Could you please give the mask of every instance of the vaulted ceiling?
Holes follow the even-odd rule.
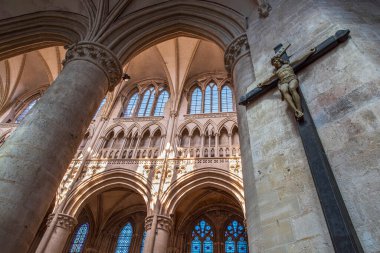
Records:
[[[171,90],[178,99],[183,90],[186,82],[186,81],[203,73],[225,73],[224,62],[224,52],[219,46],[212,42],[204,40],[186,37],[178,37],[155,45],[142,52],[136,56],[124,66],[124,71],[131,76],[131,80],[118,86],[115,90],[112,97],[117,97],[118,93],[127,86],[145,79],[160,79],[167,80]],[[50,47],[14,57],[0,62],[0,114],[4,113],[10,106],[23,100],[39,91],[47,88],[58,75],[62,67],[61,62],[65,54],[63,47]]]

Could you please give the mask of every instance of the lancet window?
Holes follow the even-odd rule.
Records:
[[[232,112],[233,110],[233,99],[232,92],[230,87],[226,85],[225,84],[222,88],[221,93],[221,111],[224,112]]]
[[[133,234],[133,228],[131,223],[129,221],[122,229],[119,235],[117,245],[115,252],[116,253],[129,253],[130,248]]]
[[[163,91],[162,91],[158,98],[158,99],[155,110],[154,115],[155,116],[163,116],[165,106],[169,98],[169,93],[165,90]]]
[[[24,109],[18,116],[15,121],[16,123],[20,123],[30,111],[35,105],[39,99],[39,98],[32,100]]]
[[[87,237],[89,228],[89,224],[87,223],[85,223],[78,227],[78,228],[75,233],[71,247],[69,252],[72,253],[81,253],[83,249],[84,244]]]
[[[218,87],[214,82],[210,82],[205,88],[203,92],[200,87],[196,86],[193,90],[191,94],[189,112],[191,114],[209,113],[228,112],[234,112],[233,100],[233,96],[231,88],[225,83],[222,87],[220,91]]]
[[[193,90],[191,98],[191,103],[190,112],[191,114],[195,114],[202,113],[202,92],[200,88],[198,87]]]
[[[213,253],[213,242],[214,232],[212,228],[204,219],[200,220],[198,224],[196,224],[192,232],[191,253]]]
[[[141,117],[152,116],[163,116],[166,104],[168,102],[170,95],[168,91],[163,88],[157,89],[151,85],[141,96],[137,91],[130,97],[125,106],[122,115],[124,117],[131,117],[135,116]]]
[[[132,116],[136,106],[138,98],[139,97],[137,92],[133,94],[130,99],[127,106],[124,111],[123,114],[124,117],[130,117]]]

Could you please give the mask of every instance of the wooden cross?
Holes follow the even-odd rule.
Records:
[[[297,121],[298,128],[311,172],[328,228],[335,252],[344,253],[364,252],[352,223],[348,212],[340,192],[333,173],[309,110],[301,90],[299,90],[304,115],[303,120]],[[315,52],[308,57],[303,61],[293,66],[295,73],[300,71],[348,39],[350,30],[338,30],[335,35],[330,37],[316,47]],[[260,96],[276,87],[279,80],[277,78],[265,86],[255,88],[240,98],[239,104],[247,106],[254,101]],[[274,50],[276,54],[282,53],[278,51],[283,49],[282,58],[288,62],[289,58],[281,43]]]

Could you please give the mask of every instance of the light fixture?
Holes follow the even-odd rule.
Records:
[[[122,78],[124,81],[128,81],[132,78],[126,73],[123,73]]]

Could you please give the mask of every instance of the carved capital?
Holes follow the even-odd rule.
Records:
[[[272,9],[271,5],[268,2],[264,1],[259,5],[258,12],[259,12],[259,16],[262,18],[268,17],[269,15],[269,13]]]
[[[170,232],[172,228],[172,225],[173,223],[171,218],[166,216],[160,215],[158,215],[157,220],[157,228],[163,230]]]
[[[98,66],[104,72],[108,79],[109,83],[109,90],[113,90],[114,87],[120,82],[122,75],[122,67],[117,57],[108,49],[104,46],[97,43],[84,41],[68,46],[65,59],[61,62],[64,66],[68,63],[72,61],[78,60],[82,60],[90,62]]]
[[[71,232],[75,226],[76,226],[77,222],[76,218],[73,217],[65,214],[59,213],[57,219],[55,226],[56,227],[60,227]],[[47,226],[50,226],[52,221],[53,221],[55,215],[54,213],[50,215],[49,216],[47,222]]]
[[[225,54],[224,58],[225,64],[225,68],[230,72],[233,70],[234,66],[240,57],[250,52],[249,49],[249,45],[248,41],[247,36],[246,34],[242,34],[242,35],[234,39],[227,48]]]
[[[153,216],[149,216],[145,218],[145,231],[147,231],[151,229],[153,220]]]

